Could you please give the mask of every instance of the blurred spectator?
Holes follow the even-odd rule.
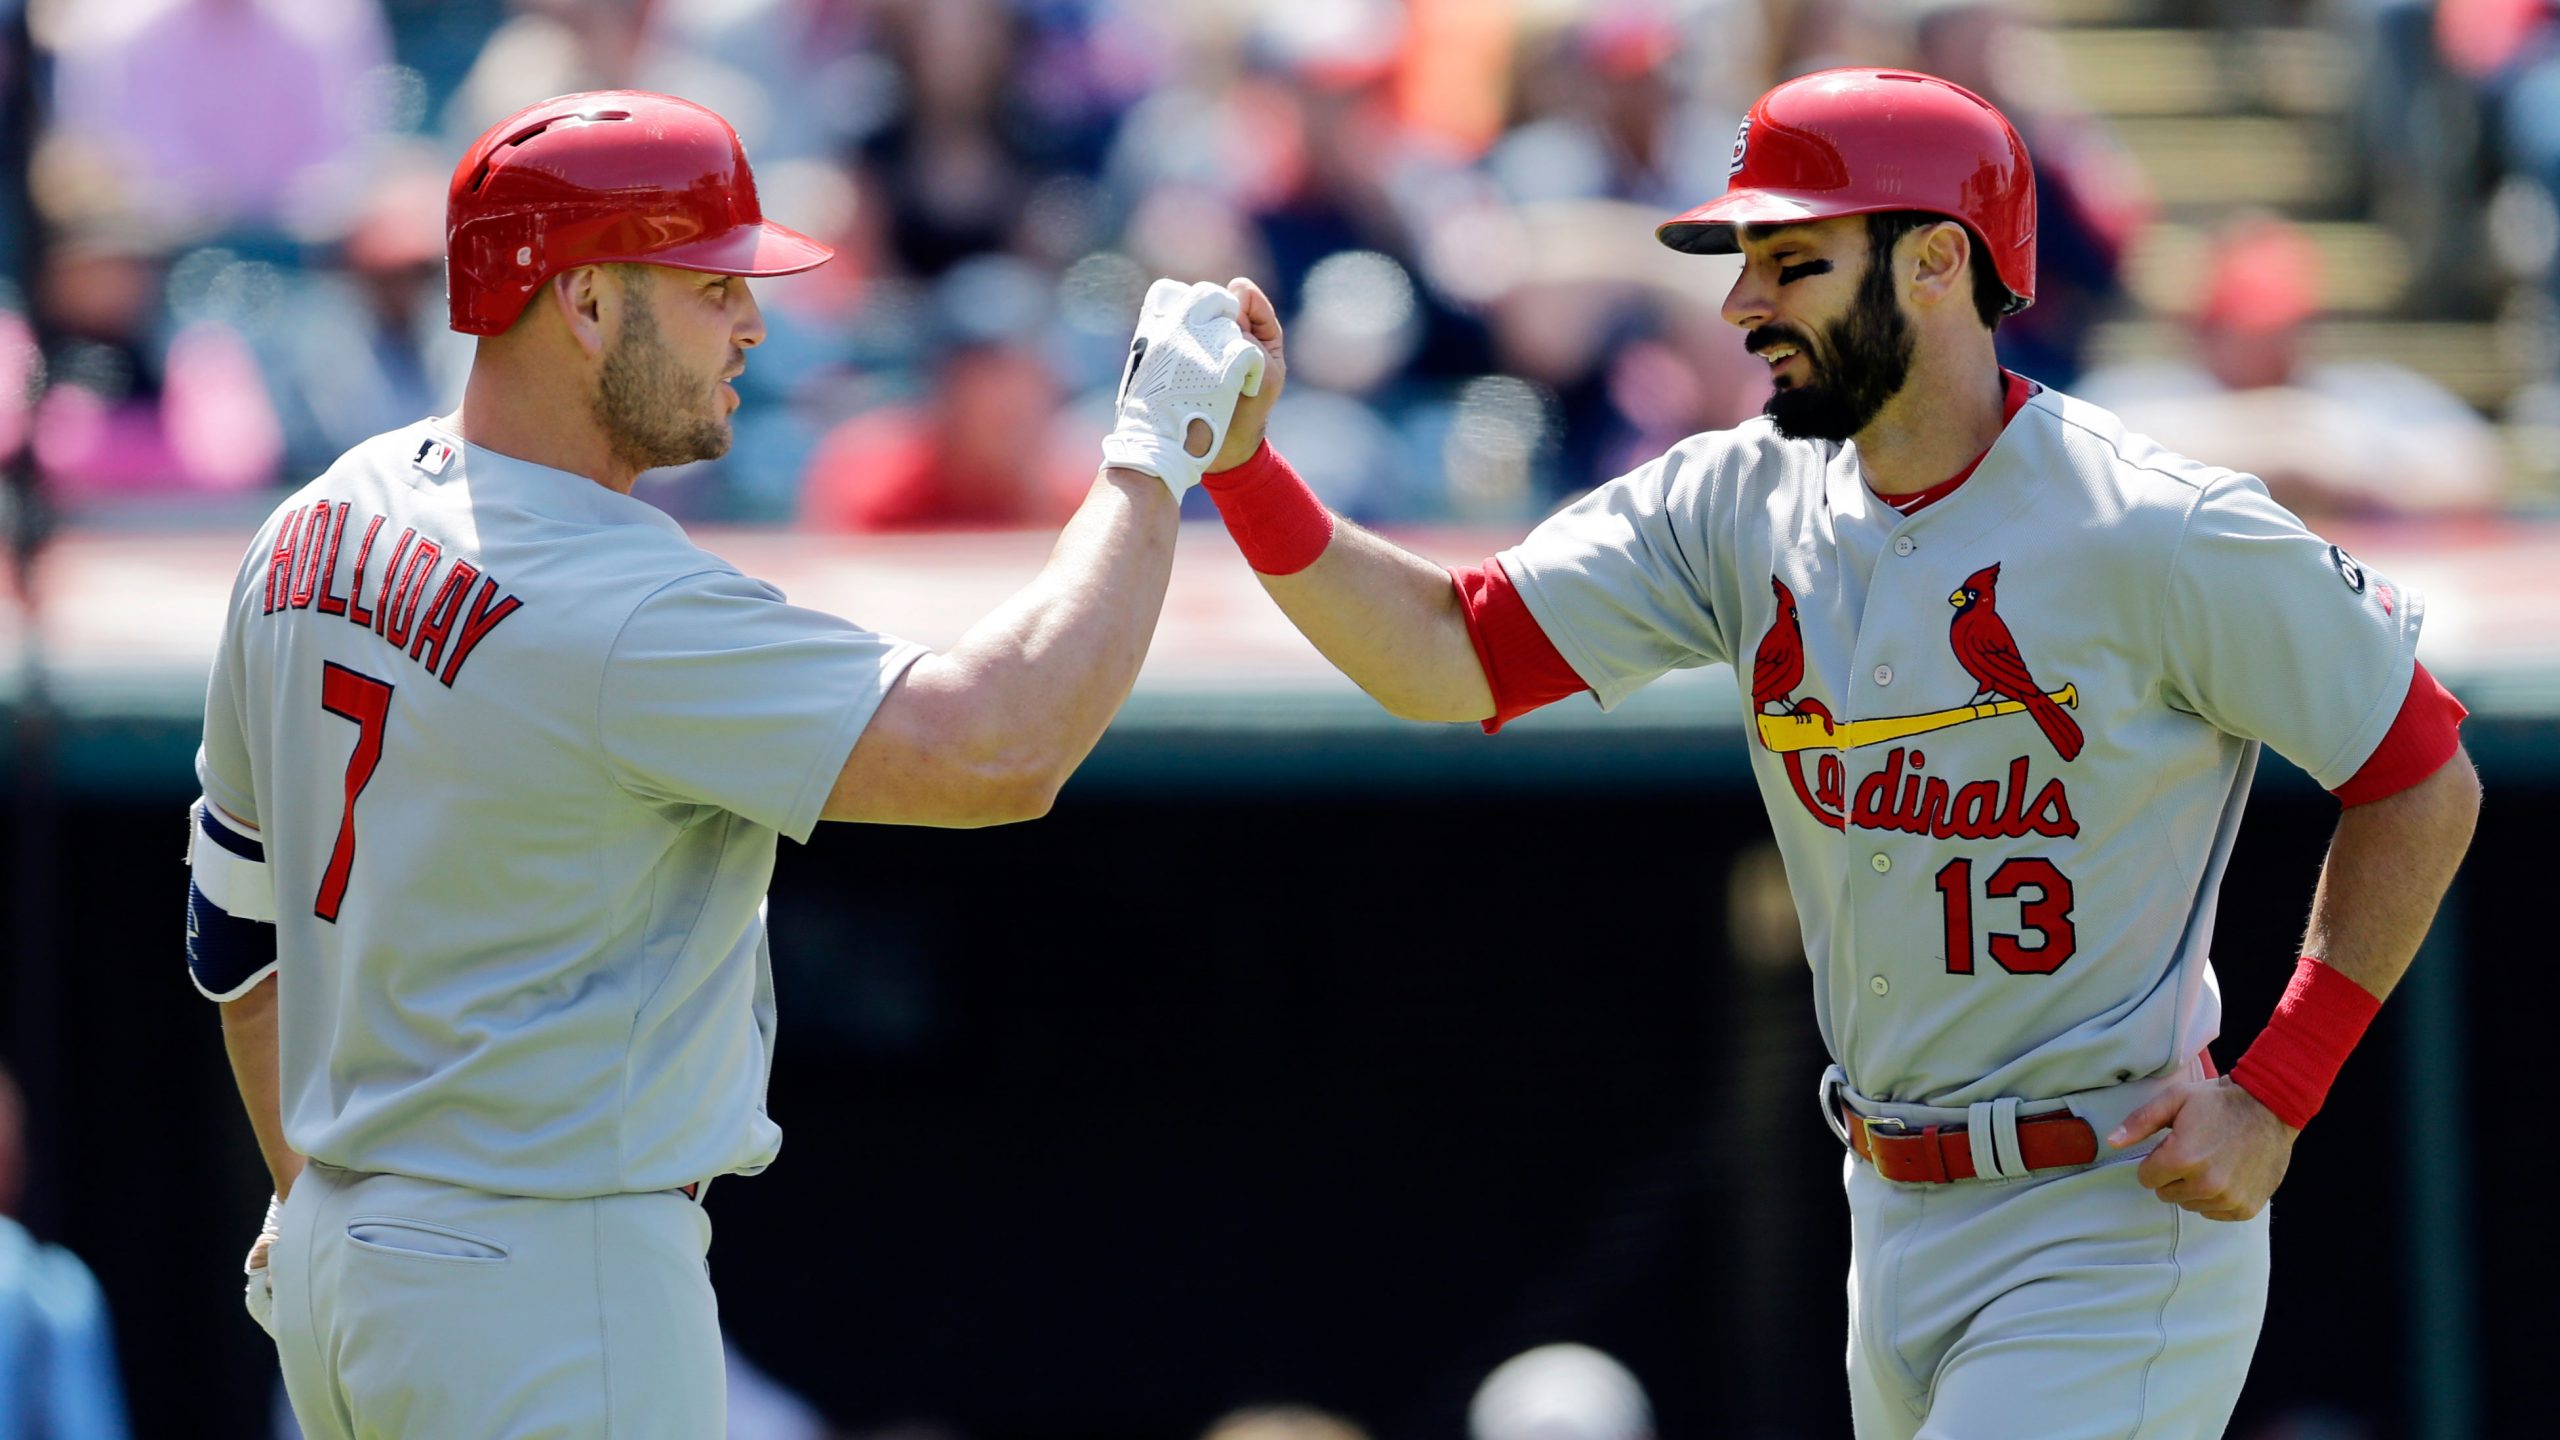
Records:
[[[254,355],[236,328],[210,312],[163,323],[162,294],[167,267],[161,254],[129,226],[101,226],[58,237],[48,251],[35,298],[57,339],[48,386],[33,416],[32,444],[45,484],[57,498],[76,501],[175,491],[234,492],[270,482],[278,473],[282,437]]]
[[[2436,10],[2436,46],[2452,70],[2475,85],[2491,142],[2489,153],[2508,177],[2489,210],[2489,239],[2511,273],[2540,280],[2544,330],[2552,330],[2560,303],[2560,253],[2560,127],[2560,7],[2547,0],[2445,0]]]
[[[393,48],[402,65],[418,76],[419,113],[396,128],[412,129],[456,90],[491,34],[505,18],[507,0],[382,0],[392,37]]]
[[[1825,69],[1846,66],[1885,67],[1912,63],[1909,6],[1879,3],[1875,0],[1794,0],[1770,5],[1776,19],[1776,63],[1773,74],[1753,90],[1754,95],[1778,80]]]
[[[894,254],[909,272],[932,278],[972,255],[1005,249],[1023,221],[1033,189],[1046,174],[1091,160],[1079,151],[1074,127],[1045,124],[1032,103],[1041,92],[1018,86],[1030,17],[1004,0],[906,0],[880,6],[881,40],[895,61],[904,102],[863,143],[863,155],[887,191]]]
[[[0,150],[16,174],[23,177],[38,121],[35,107],[25,102],[28,87],[34,84],[38,59],[25,12],[26,0],[0,0]],[[0,281],[12,291],[23,285],[35,219],[26,185],[15,182],[0,186]],[[0,312],[16,302],[14,293],[0,292]]]
[[[371,118],[367,111],[390,49],[378,0],[81,0],[61,7],[55,36],[54,115],[50,145],[72,153],[51,168],[95,166],[116,177],[140,219],[171,231],[294,231],[338,189],[352,183]]]
[[[1653,1440],[1653,1420],[1647,1395],[1630,1371],[1606,1353],[1577,1343],[1544,1344],[1511,1358],[1488,1375],[1469,1406],[1469,1440]]]
[[[750,142],[759,173],[782,161],[830,157],[889,122],[904,94],[894,66],[878,46],[876,5],[863,0],[654,0],[645,6],[633,83],[638,87],[683,96],[723,114]]]
[[[23,1099],[6,1067],[0,1065],[0,1436],[48,1440],[122,1440],[129,1433],[103,1294],[88,1268],[66,1249],[38,1242],[14,1219],[25,1181]]]
[[[442,119],[449,138],[457,149],[509,114],[546,98],[589,90],[630,86],[646,7],[623,0],[508,0],[509,18],[491,33],[447,105]]]
[[[2468,260],[2478,251],[2481,124],[2471,79],[2446,60],[2436,43],[2437,0],[2338,0],[2330,20],[2349,45],[2357,84],[2350,117],[2370,214],[2409,241],[2413,272],[2430,275],[2424,298],[2430,310],[2474,309],[2489,276]],[[2449,0],[2443,11],[2457,24],[2469,0]]]
[[[1072,514],[1100,465],[1088,431],[1061,424],[1062,388],[1038,342],[1049,321],[1047,277],[1024,262],[985,256],[951,272],[936,289],[936,309],[943,336],[927,393],[914,401],[881,406],[837,425],[816,447],[802,497],[802,519],[815,528],[869,532],[968,528],[1055,527]]]
[[[802,516],[814,528],[869,532],[975,528],[1053,528],[1069,516],[1099,463],[1084,446],[1067,447],[1057,439],[1058,388],[1044,358],[1020,343],[990,340],[959,343],[945,352],[927,396],[915,404],[885,406],[848,420],[826,434],[811,462]]]
[[[1916,31],[1917,67],[1972,89],[2000,109],[2017,126],[2035,162],[2037,206],[2035,305],[2002,321],[1996,338],[2002,365],[2053,387],[2070,390],[2080,377],[2088,337],[2123,298],[2122,272],[2127,248],[2153,212],[2152,192],[2146,178],[2102,125],[2054,85],[2062,67],[2045,37],[2003,0],[1935,0],[1921,9]]]
[[[1345,1418],[1306,1405],[1254,1406],[1232,1412],[1215,1422],[1203,1435],[1200,1440],[1369,1440],[1365,1430]]]
[[[285,436],[288,477],[306,478],[367,437],[455,408],[474,349],[471,339],[448,328],[442,264],[446,176],[426,168],[391,168],[374,182],[353,225],[335,249],[335,263],[296,286],[279,321],[267,329],[275,352],[269,366]]]
[[[1519,115],[1488,158],[1488,168],[1514,201],[1616,198],[1677,212],[1722,189],[1734,130],[1748,104],[1768,83],[1760,50],[1761,9],[1720,0],[1676,7],[1661,0],[1623,0],[1589,7],[1571,22],[1524,44]]]
[[[2477,512],[2497,504],[2503,493],[2503,464],[2494,429],[2460,399],[2414,371],[2388,361],[2328,362],[2304,356],[2305,330],[2320,304],[2320,254],[2302,230],[2273,217],[2252,217],[2227,226],[2211,243],[2210,271],[2192,321],[2192,360],[2120,366],[2088,375],[2077,392],[2171,450],[2260,476],[2279,500],[2315,523],[2342,515]]]
[[[1412,461],[1376,403],[1403,374],[1420,343],[1423,321],[1413,278],[1393,257],[1366,250],[1339,252],[1319,264],[1302,285],[1303,302],[1288,331],[1291,395],[1272,420],[1273,441],[1302,465],[1329,505],[1355,520],[1378,521],[1438,513],[1445,508],[1435,477]],[[1302,414],[1285,413],[1304,402]]]

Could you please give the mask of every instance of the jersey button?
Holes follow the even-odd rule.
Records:
[[[1885,976],[1878,975],[1870,978],[1868,987],[1874,995],[1881,997],[1887,994],[1889,990],[1889,983]]]
[[[1883,853],[1876,853],[1871,858],[1870,864],[1874,871],[1880,874],[1887,873],[1891,868],[1892,863],[1889,857]]]
[[[1889,664],[1879,664],[1873,671],[1874,682],[1878,687],[1889,686],[1892,682],[1894,672]]]
[[[1896,555],[1908,557],[1917,549],[1916,542],[1908,535],[1897,537],[1893,544]]]

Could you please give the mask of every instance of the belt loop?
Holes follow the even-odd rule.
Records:
[[[1991,1127],[1996,1155],[2000,1162],[2000,1170],[2005,1177],[2023,1178],[2031,1172],[2025,1160],[2018,1130],[2019,1112],[2023,1102],[2021,1098],[2012,1096],[1993,1101],[1993,1123]]]
[[[1995,1102],[1974,1102],[1967,1107],[1966,1132],[1975,1177],[1985,1179],[2009,1178],[2000,1158],[1993,1118]]]
[[[2018,1113],[2022,1102],[2017,1096],[1970,1104],[1967,1113],[1967,1134],[1976,1176],[1987,1179],[2022,1179],[2030,1173],[2025,1162],[2018,1133]]]
[[[1851,1139],[1842,1115],[1843,1106],[1841,1096],[1846,1089],[1845,1070],[1835,1062],[1825,1068],[1818,1085],[1818,1100],[1825,1123],[1845,1147],[1851,1147]]]

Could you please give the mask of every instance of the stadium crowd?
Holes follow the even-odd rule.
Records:
[[[106,514],[128,497],[261,491],[300,482],[361,437],[452,406],[470,343],[443,328],[440,214],[449,161],[478,130],[535,96],[615,85],[696,97],[734,118],[756,157],[769,209],[835,244],[840,260],[811,276],[763,286],[772,335],[745,375],[737,444],[727,458],[657,479],[650,498],[678,516],[870,531],[1054,524],[1078,496],[1130,313],[1149,276],[1257,276],[1276,294],[1292,329],[1293,390],[1275,437],[1342,511],[1373,522],[1530,517],[1685,434],[1755,413],[1767,385],[1717,316],[1722,266],[1655,248],[1650,225],[1720,188],[1740,112],[1773,79],[1838,61],[1910,63],[1977,87],[2018,118],[2039,158],[2041,295],[2000,337],[2010,366],[2065,389],[2081,382],[2092,328],[2126,307],[2125,256],[2152,212],[2147,187],[2100,121],[2062,95],[2016,6],[1855,0],[1308,0],[1280,7],[1188,0],[8,0],[29,50],[10,63],[26,190],[0,211],[0,394],[44,373],[42,399],[0,414],[0,448],[28,445],[59,504]],[[2508,68],[2539,64],[2551,46],[2528,26]],[[2378,35],[2408,18],[2375,0],[2358,11]],[[2519,172],[2548,185],[2548,165],[2517,149]]]

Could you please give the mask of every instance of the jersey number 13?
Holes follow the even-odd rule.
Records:
[[[1982,889],[1987,898],[2007,899],[2032,890],[2033,898],[2020,899],[2020,927],[2036,935],[2036,944],[2026,944],[2018,934],[1996,932],[1987,937],[1990,957],[2011,974],[2046,974],[2058,970],[2076,951],[2076,929],[2070,916],[2075,901],[2072,883],[2048,860],[2033,856],[2005,860],[1987,876]],[[1975,972],[1971,860],[1957,857],[1938,870],[1934,886],[1941,896],[1947,973],[1968,975]]]

